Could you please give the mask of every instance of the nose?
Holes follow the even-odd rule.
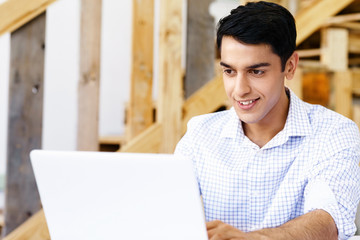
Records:
[[[248,78],[247,77],[245,74],[238,74],[235,85],[234,92],[235,95],[240,98],[244,96],[249,93],[250,93],[251,89]]]

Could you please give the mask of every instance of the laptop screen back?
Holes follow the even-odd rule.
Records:
[[[197,240],[207,239],[204,217],[198,189],[190,161],[175,159],[174,155],[156,154],[115,153],[91,152],[69,152],[34,150],[30,155],[50,234],[52,240],[75,239],[97,240],[102,239],[139,239],[174,240],[178,239]]]

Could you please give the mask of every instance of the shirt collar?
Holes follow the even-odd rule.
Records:
[[[244,134],[241,123],[238,117],[234,108],[232,107],[231,107],[228,112],[228,120],[225,124],[220,135],[221,138],[234,138],[234,139],[238,136],[244,136]]]
[[[308,136],[311,132],[311,127],[310,122],[308,117],[308,113],[306,104],[301,100],[289,89],[286,90],[289,91],[290,99],[290,103],[288,115],[284,128],[281,132],[286,139],[291,136]],[[229,111],[229,118],[227,122],[224,126],[221,133],[220,138],[233,138],[240,137],[242,139],[245,137],[241,123],[233,107]]]
[[[308,112],[308,108],[306,104],[301,100],[289,89],[286,89],[289,91],[290,97],[290,105],[287,119],[283,130],[287,136],[306,136],[311,134],[311,125],[309,119]]]
[[[308,115],[307,106],[304,102],[297,97],[291,90],[286,88],[290,96],[290,104],[287,119],[284,128],[265,145],[262,149],[267,149],[275,147],[282,145],[286,143],[290,137],[306,136],[311,134],[311,127]]]

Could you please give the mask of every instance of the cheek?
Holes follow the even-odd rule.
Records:
[[[224,79],[223,82],[225,91],[228,97],[231,97],[232,91],[233,93],[234,86],[232,82],[232,81]]]
[[[282,81],[280,77],[276,77],[278,78],[270,78],[264,79],[261,81],[256,81],[254,85],[254,88],[258,89],[258,91],[260,91],[265,95],[269,96],[278,95],[278,94],[284,87],[284,81]]]

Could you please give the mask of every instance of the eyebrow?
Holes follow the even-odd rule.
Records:
[[[233,68],[231,66],[223,62],[220,62],[220,65],[227,68]]]
[[[259,63],[257,64],[256,64],[246,67],[248,69],[254,69],[262,67],[270,66],[272,64],[268,63]]]
[[[260,63],[252,65],[245,67],[248,69],[256,69],[256,68],[269,66],[272,64],[268,63],[264,62],[265,63]],[[228,64],[224,63],[225,62],[220,62],[220,65],[228,68],[234,68]]]

